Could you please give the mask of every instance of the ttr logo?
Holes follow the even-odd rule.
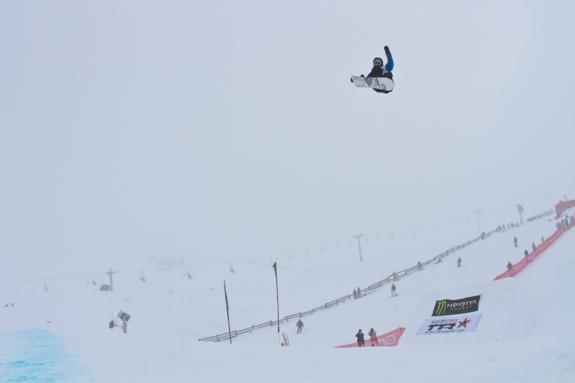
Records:
[[[441,301],[437,301],[436,309],[435,314],[439,316],[446,312],[447,306],[447,300],[443,300]]]
[[[437,328],[437,331],[440,331],[444,329],[445,328],[448,330],[453,330],[455,327],[457,323],[455,322],[451,322],[453,323],[445,323],[441,324],[441,323],[436,324],[432,324],[428,325],[428,329],[426,330],[429,332],[433,331],[434,328]]]

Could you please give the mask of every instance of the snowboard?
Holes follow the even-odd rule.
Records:
[[[391,92],[394,87],[394,82],[392,79],[385,77],[374,77],[368,78],[361,76],[351,76],[351,82],[357,87],[369,88],[386,91],[387,92]]]

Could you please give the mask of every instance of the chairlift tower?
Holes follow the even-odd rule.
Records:
[[[111,269],[105,274],[108,274],[109,278],[109,284],[110,290],[112,293],[113,289],[113,274],[115,274],[115,272]]]
[[[354,236],[354,237],[357,241],[358,245],[359,257],[360,261],[363,262],[362,252],[361,245],[361,237],[365,236],[364,235],[360,233],[360,234]]]

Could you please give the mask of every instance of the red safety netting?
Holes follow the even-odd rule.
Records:
[[[371,340],[366,333],[365,347],[369,347],[376,346],[382,347],[397,346],[401,337],[406,329],[402,327],[398,327],[398,328],[382,335],[377,336],[377,341]],[[358,342],[337,346],[335,348],[346,348],[359,347]]]
[[[503,278],[512,277],[516,275],[527,267],[528,264],[532,262],[535,258],[541,254],[554,243],[556,242],[561,235],[575,226],[575,225],[572,221],[569,225],[559,228],[554,234],[547,238],[544,242],[539,245],[530,253],[517,263],[513,265],[504,272],[496,276],[494,280],[498,280]]]
[[[575,200],[572,200],[568,201],[561,201],[555,205],[556,214],[556,218],[559,218],[564,211],[570,208],[575,207]]]

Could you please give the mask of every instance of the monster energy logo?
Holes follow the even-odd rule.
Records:
[[[439,316],[444,314],[447,308],[447,300],[442,300],[440,301],[436,301],[436,305],[434,311],[434,316]]]
[[[477,311],[480,297],[480,295],[477,296],[469,297],[457,300],[451,300],[445,299],[436,301],[432,316],[437,316],[452,315]]]

